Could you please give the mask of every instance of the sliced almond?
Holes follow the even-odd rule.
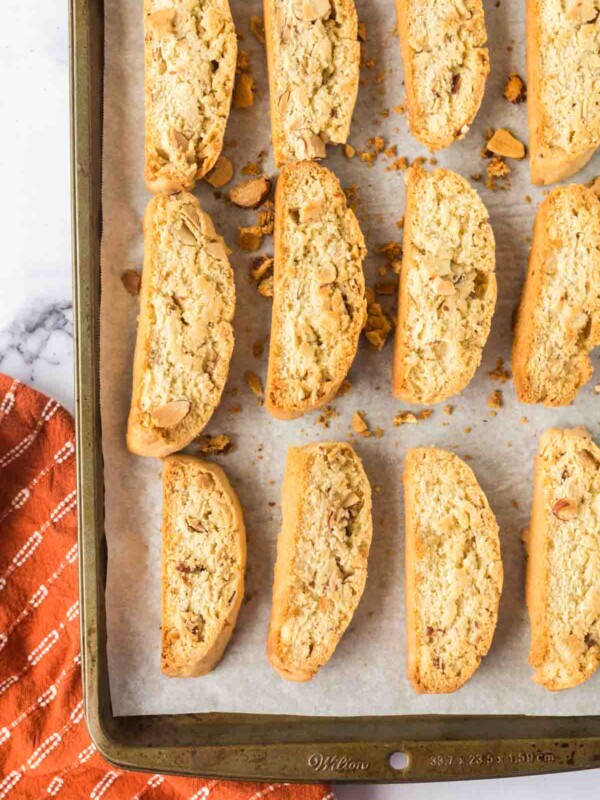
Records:
[[[599,15],[594,0],[567,0],[566,7],[566,15],[568,19],[577,22],[589,22],[593,20]]]
[[[206,532],[206,528],[202,522],[197,518],[189,517],[189,515],[186,519],[186,523],[189,527],[198,532]]]
[[[450,280],[439,277],[436,277],[432,282],[434,290],[438,295],[445,296],[450,296],[454,294],[456,290],[455,289],[454,283]]]
[[[576,502],[570,499],[564,498],[557,501],[552,508],[552,512],[560,521],[567,521],[573,519],[576,515],[577,507]]]
[[[231,161],[225,156],[218,157],[218,159],[213,169],[204,179],[215,188],[220,188],[227,184],[232,179],[234,171]]]
[[[199,244],[196,234],[187,224],[183,219],[179,228],[175,230],[175,235],[181,243],[187,246],[193,246],[197,247]]]
[[[331,12],[330,0],[294,0],[293,9],[295,16],[302,21],[315,21],[323,18]]]
[[[321,267],[317,274],[317,279],[319,283],[328,285],[332,283],[336,280],[337,276],[337,271],[335,266],[331,264],[328,264]]]
[[[321,218],[323,211],[323,207],[321,203],[315,201],[311,201],[300,207],[299,212],[299,219],[300,223],[304,223],[317,221]]]
[[[517,159],[521,159],[525,157],[525,145],[515,137],[506,129],[497,129],[487,143],[486,149],[490,152],[503,157]]]
[[[181,150],[185,153],[187,151],[189,144],[189,140],[180,132],[174,129],[172,129],[170,133],[170,138],[173,145],[177,148]]]
[[[303,137],[304,142],[306,146],[306,156],[309,158],[326,158],[326,147],[322,138],[314,133],[312,135]]]
[[[271,189],[271,180],[267,175],[263,175],[257,178],[252,178],[242,182],[230,190],[229,194],[229,198],[236,206],[244,208],[257,208],[263,204],[269,196]]]
[[[190,411],[191,405],[189,401],[185,400],[175,400],[166,403],[152,410],[151,414],[154,424],[158,427],[168,429],[178,424],[187,416]]]
[[[147,23],[157,38],[163,38],[173,34],[173,24],[175,20],[175,8],[165,8],[150,14],[147,18]]]

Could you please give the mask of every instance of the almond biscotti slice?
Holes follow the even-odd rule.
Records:
[[[366,251],[357,219],[348,205],[338,180],[332,172],[313,162],[302,162],[284,166],[277,184],[275,202],[275,240],[274,293],[268,374],[265,395],[265,408],[278,419],[291,419],[327,403],[335,396],[355,357],[360,333],[366,319],[365,283],[362,266]]]
[[[513,373],[518,400],[527,403],[542,403],[547,406],[561,406],[570,404],[593,373],[588,353],[600,342],[600,202],[590,189],[576,184],[553,189],[539,207],[535,221],[527,276],[516,323],[513,347]]]
[[[550,429],[542,436],[535,464],[534,491],[530,526],[524,537],[528,552],[526,591],[531,624],[530,664],[535,668],[534,681],[550,690],[560,690],[573,687],[587,680],[600,665],[600,451],[585,428]]]
[[[431,447],[410,449],[406,458],[404,475],[406,546],[406,613],[409,679],[418,693],[446,693],[456,691],[471,677],[490,648],[497,620],[503,577],[498,525],[487,500],[472,470],[454,453]]]
[[[326,157],[326,144],[346,143],[348,136],[359,83],[360,55],[357,15],[353,0],[264,0],[264,16],[269,78],[272,136],[275,162],[278,167],[290,161]]]
[[[432,151],[446,147],[466,134],[481,105],[487,76],[490,70],[488,51],[484,46],[487,38],[482,0],[465,0],[459,3],[448,0],[396,0],[400,44],[404,70],[407,108],[411,131],[415,137]]]
[[[482,351],[489,333],[497,295],[495,269],[495,243],[486,208],[477,194],[461,176],[444,169],[428,172],[420,167],[412,167],[407,174],[407,191],[402,266],[399,289],[399,309],[393,365],[393,393],[407,402],[427,404],[441,402],[460,392],[468,385],[481,361]]]
[[[367,565],[372,533],[370,485],[360,460],[350,445],[345,443],[318,443],[288,450],[282,493],[282,528],[278,540],[271,616],[267,652],[272,665],[279,674],[287,680],[308,681],[328,662],[351,620],[363,592],[367,576]]]
[[[221,151],[233,91],[237,53],[237,40],[228,0],[148,0],[144,0],[146,115],[145,155],[145,179],[150,192],[173,192],[193,188],[196,180],[207,174],[213,167]]]
[[[593,155],[600,142],[600,95],[598,88],[600,77],[600,0],[527,0],[527,53],[529,138],[532,183],[545,185],[564,180],[582,169]]]
[[[235,288],[233,274],[222,238],[217,234],[208,215],[202,211],[196,198],[189,193],[158,195],[148,205],[144,219],[144,237],[145,249],[137,339],[134,359],[132,400],[127,433],[127,447],[138,455],[163,457],[188,445],[206,425],[220,401],[227,377],[234,341],[232,323],[235,305]]]
[[[246,538],[241,506],[222,468],[190,456],[178,455],[165,458],[163,474],[162,631],[162,672],[171,677],[195,677],[211,671],[220,660],[234,628],[244,593],[244,576],[246,560]]]

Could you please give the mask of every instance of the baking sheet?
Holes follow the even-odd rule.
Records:
[[[249,369],[265,380],[271,304],[249,279],[250,256],[236,247],[236,225],[253,223],[256,214],[231,207],[204,181],[195,192],[231,248],[237,288],[236,345],[225,396],[205,432],[228,434],[234,441],[234,451],[216,459],[226,470],[243,506],[249,539],[246,599],[224,660],[212,674],[196,679],[168,679],[159,670],[160,630],[161,467],[159,461],[134,457],[124,448],[138,301],[124,290],[120,275],[126,269],[142,266],[141,220],[148,197],[143,180],[143,38],[140,0],[105,0],[106,29],[101,338],[101,397],[106,494],[106,531],[109,551],[107,596],[108,650],[112,703],[116,715],[216,711],[335,715],[455,713],[600,714],[599,675],[577,689],[553,695],[532,683],[527,659],[529,635],[524,596],[524,555],[520,537],[530,505],[533,460],[540,432],[548,426],[587,425],[595,435],[598,425],[592,379],[570,408],[551,410],[517,404],[511,382],[501,385],[489,378],[499,356],[510,370],[511,322],[526,267],[531,224],[543,191],[530,186],[528,162],[509,162],[513,171],[510,190],[493,192],[474,182],[488,208],[496,238],[499,299],[482,366],[466,391],[449,402],[455,409],[450,417],[437,405],[431,417],[416,425],[392,426],[393,416],[405,407],[391,396],[392,337],[380,354],[363,341],[349,376],[353,390],[333,403],[339,415],[324,429],[315,413],[293,422],[274,421],[257,403],[242,376]],[[406,678],[403,560],[404,556],[401,472],[407,447],[436,444],[468,457],[499,521],[506,581],[492,650],[473,679],[453,696],[416,696]],[[276,541],[280,520],[280,487],[287,446],[318,440],[348,439],[354,410],[364,410],[371,429],[383,428],[383,437],[358,438],[356,445],[374,489],[374,533],[366,592],[352,622],[330,663],[308,685],[285,682],[270,668],[265,652]],[[430,155],[410,136],[404,114],[392,110],[403,102],[402,72],[392,0],[358,0],[359,17],[367,24],[366,63],[350,140],[357,149],[364,149],[369,138],[381,136],[411,160]],[[480,152],[487,127],[508,127],[526,141],[526,105],[511,106],[502,96],[503,84],[512,69],[524,76],[524,2],[506,0],[500,5],[486,3],[492,69],[481,110],[467,138],[436,155],[438,163],[467,177],[486,171]],[[348,161],[337,147],[326,160],[345,186],[357,186],[358,214],[370,253],[366,266],[367,282],[373,286],[386,259],[376,249],[402,237],[397,223],[404,213],[403,173],[385,170],[391,160],[381,156],[371,168],[357,157]],[[236,166],[235,184],[244,165],[268,150],[263,169],[271,174],[266,66],[263,47],[249,32],[249,16],[262,13],[259,0],[233,0],[232,7],[242,49],[248,50],[258,90],[253,108],[232,110],[224,152]],[[494,418],[485,401],[496,388],[502,390],[504,405]],[[584,183],[596,174],[593,163],[577,177]],[[395,296],[380,300],[390,315],[395,312]],[[264,343],[264,356],[256,359],[251,352],[256,341]],[[272,253],[272,240],[267,238],[262,252]]]

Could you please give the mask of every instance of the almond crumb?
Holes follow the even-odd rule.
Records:
[[[132,269],[128,269],[121,273],[121,280],[127,292],[133,296],[139,295],[141,284],[141,274],[136,270]]]
[[[370,430],[366,421],[364,412],[360,411],[356,411],[353,416],[352,421],[352,427],[354,432],[364,437],[370,437],[372,434]]]
[[[501,129],[496,130],[486,144],[486,150],[496,155],[507,158],[518,159],[524,158],[526,153],[525,145],[515,137],[506,129]]]
[[[487,406],[492,409],[496,410],[500,409],[503,405],[503,398],[501,390],[496,390],[487,398]]]
[[[250,19],[250,28],[251,32],[260,43],[264,45],[266,42],[265,32],[264,19],[258,15],[252,15]]]
[[[220,188],[224,186],[232,179],[234,172],[233,166],[230,160],[224,156],[220,156],[217,161],[214,167],[204,178],[207,182],[215,188]]]
[[[263,204],[267,199],[271,191],[271,179],[266,174],[256,178],[251,178],[241,182],[231,189],[229,193],[229,199],[235,205],[242,208],[257,208]]]
[[[514,104],[519,104],[524,102],[526,98],[526,86],[524,81],[518,74],[513,72],[509,76],[504,87],[503,94],[506,100]]]
[[[238,244],[241,249],[247,252],[252,252],[258,250],[260,247],[262,242],[263,232],[259,226],[251,226],[249,227],[238,227]]]
[[[412,412],[406,411],[400,411],[394,416],[393,421],[393,425],[396,427],[406,424],[417,424],[418,420],[416,416]]]
[[[258,405],[262,405],[263,397],[264,396],[262,383],[260,377],[253,372],[249,371],[244,373],[244,378],[250,390],[254,393],[257,398]]]
[[[199,446],[198,451],[204,455],[223,455],[229,453],[233,446],[233,444],[229,436],[222,434],[210,436],[205,434],[200,436],[195,440]]]

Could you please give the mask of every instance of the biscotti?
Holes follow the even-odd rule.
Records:
[[[367,577],[367,564],[372,534],[370,486],[360,460],[350,445],[345,443],[320,443],[289,449],[282,491],[282,529],[278,540],[271,616],[267,652],[272,665],[283,678],[295,681],[308,681],[328,662],[348,625],[361,598]]]
[[[527,50],[529,141],[532,183],[546,185],[563,180],[579,171],[590,159],[600,143],[600,99],[598,88],[600,77],[600,21],[598,3],[593,0],[567,0],[559,3],[554,0],[527,0]]]
[[[440,149],[465,136],[481,105],[487,76],[490,70],[488,51],[484,46],[487,38],[482,0],[468,0],[458,3],[447,0],[396,0],[400,44],[403,63],[409,124],[413,135],[431,150]]]
[[[578,184],[553,189],[540,205],[535,219],[528,271],[516,323],[513,347],[513,373],[518,400],[528,403],[542,403],[547,406],[563,406],[572,402],[580,388],[592,375],[589,353],[600,341],[600,202],[591,190]]]
[[[353,0],[264,0],[264,17],[269,77],[272,135],[275,162],[278,167],[290,161],[326,157],[326,144],[346,143],[348,136],[359,83],[360,56],[357,15]]]
[[[418,693],[446,693],[458,690],[474,673],[490,647],[496,625],[503,578],[498,528],[493,512],[471,469],[453,453],[431,447],[408,450],[404,474],[406,531],[406,613],[409,679]]]
[[[275,203],[274,297],[265,408],[279,419],[291,419],[328,402],[335,396],[355,357],[360,333],[366,319],[366,296],[362,263],[366,253],[362,233],[337,179],[329,170],[313,162],[301,162],[284,166],[277,183]]]
[[[196,180],[207,174],[213,167],[221,151],[233,91],[237,54],[237,40],[228,0],[170,0],[167,6],[163,0],[144,0],[146,123],[145,146],[145,179],[150,192],[172,192],[193,188]]]
[[[233,630],[244,594],[244,576],[246,560],[246,540],[242,511],[238,500],[222,468],[190,456],[177,455],[165,458],[163,476],[162,633],[162,672],[171,677],[195,677],[211,671],[220,660]]]
[[[399,288],[399,308],[393,365],[393,393],[406,402],[428,404],[440,402],[462,391],[470,381],[480,363],[483,349],[489,333],[497,295],[495,269],[495,243],[486,208],[476,193],[461,176],[444,169],[428,172],[420,167],[412,167],[407,174],[407,192],[402,267]]]
[[[533,505],[530,526],[525,536],[528,553],[526,592],[531,624],[530,662],[535,671],[532,679],[549,690],[560,690],[573,687],[587,680],[600,667],[600,517],[598,503],[600,495],[600,451],[585,428],[548,430],[541,438],[535,466]]]
[[[234,341],[232,325],[235,303],[235,290],[233,274],[222,238],[216,233],[211,220],[191,194],[181,193],[174,195],[159,195],[149,202],[144,219],[144,268],[142,278],[139,320],[134,362],[132,400],[127,433],[127,448],[139,455],[163,457],[184,447],[196,437],[209,420],[219,402],[227,378]]]

